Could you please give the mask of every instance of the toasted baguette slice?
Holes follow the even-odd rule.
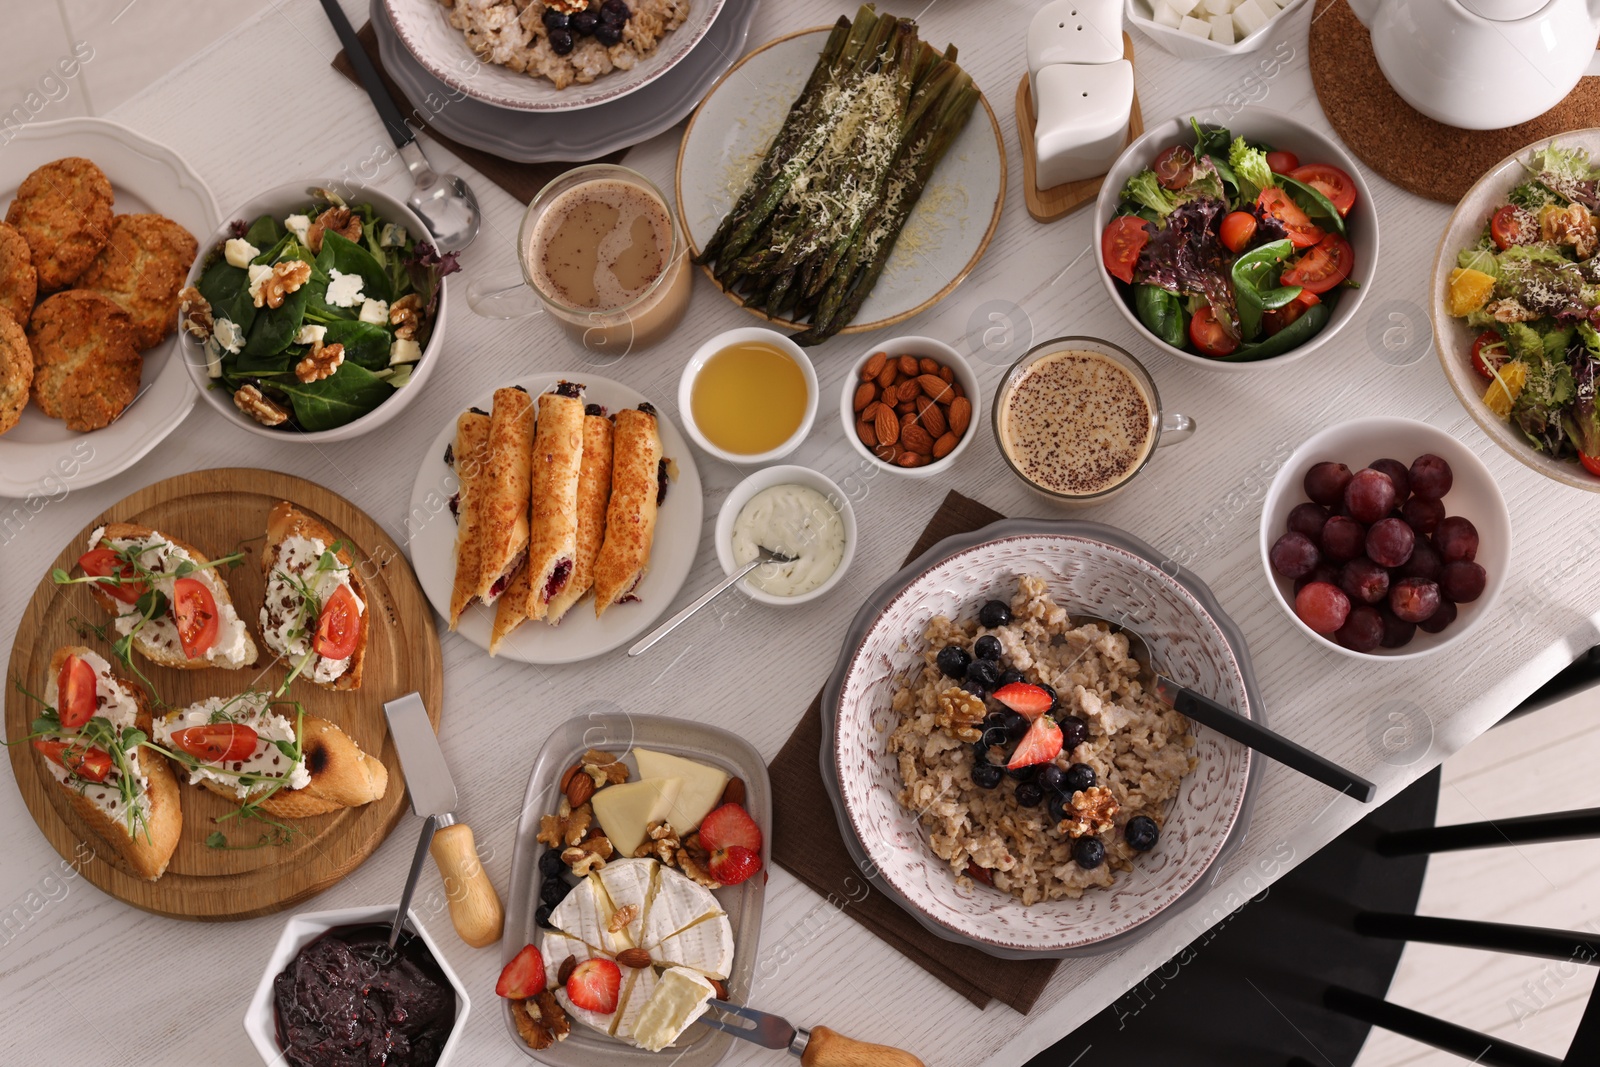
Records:
[[[347,542],[340,542],[322,522],[286,502],[280,502],[269,511],[266,542],[261,561],[267,584],[259,621],[264,643],[270,651],[284,657],[291,668],[315,645],[311,632],[290,641],[282,637],[284,619],[293,620],[302,607],[302,599],[295,586],[278,575],[286,572],[316,592],[325,608],[336,587],[347,581],[360,606],[355,647],[343,669],[332,668],[333,662],[314,652],[301,676],[322,687],[344,691],[360,688],[368,646],[370,618],[367,595]],[[326,571],[317,570],[322,553],[337,544],[334,555],[340,568]],[[309,551],[295,553],[285,550],[291,537],[310,542]],[[315,619],[306,624],[314,628]]]
[[[241,669],[254,666],[259,653],[247,625],[235,609],[227,583],[217,569],[208,567],[191,575],[206,584],[216,601],[220,618],[217,639],[206,656],[191,658],[184,653],[170,614],[153,619],[140,629],[132,644],[144,657],[161,666],[187,670],[208,668]],[[118,522],[110,523],[91,534],[88,549],[100,548],[104,541],[148,541],[168,544],[187,556],[196,564],[210,563],[209,559],[195,547],[177,538],[143,525]],[[136,606],[118,601],[99,583],[87,583],[91,596],[115,619],[130,614],[135,621],[138,617]],[[173,581],[168,579],[156,584],[170,599]],[[147,552],[146,562],[156,562]]]
[[[58,766],[39,753],[43,774],[55,780],[77,815],[140,877],[151,882],[162,876],[178,843],[183,824],[177,784],[165,760],[149,750],[134,749],[129,756],[147,783],[140,791],[149,807],[141,823],[135,827],[110,813],[96,795],[107,793],[114,779],[98,784],[60,778]],[[95,667],[101,702],[95,713],[109,719],[117,729],[136,728],[149,734],[152,718],[141,693],[128,683],[114,677],[106,660],[82,645],[59,648],[52,656],[45,693],[47,703],[55,707],[58,697],[58,677],[68,657],[76,655]],[[113,692],[120,698],[115,708],[109,698]]]
[[[261,805],[264,810],[275,817],[294,818],[323,814],[342,808],[359,806],[383,798],[388,784],[388,770],[377,757],[367,754],[337,726],[324,719],[308,716],[303,721],[303,749],[305,764],[311,775],[311,783],[302,789],[278,791]]]

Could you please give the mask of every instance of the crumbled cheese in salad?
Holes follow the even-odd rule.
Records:
[[[362,298],[363,278],[358,274],[346,274],[335,268],[329,268],[330,281],[326,294],[327,304],[344,308],[354,307]]]

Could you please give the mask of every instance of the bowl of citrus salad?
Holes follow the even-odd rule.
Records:
[[[1155,125],[1127,148],[1107,176],[1096,204],[1095,223],[1102,280],[1129,322],[1159,348],[1190,362],[1222,370],[1285,364],[1313,352],[1351,318],[1373,274],[1377,253],[1377,226],[1369,192],[1352,159],[1329,138],[1282,114],[1247,106],[1227,112],[1227,126],[1190,115]]]
[[[1600,147],[1600,130],[1563,134],[1508,157],[1485,175],[1462,200],[1445,233],[1435,267],[1434,324],[1438,355],[1448,378],[1468,411],[1497,443],[1526,464],[1569,485],[1600,492],[1600,411],[1596,411],[1596,378],[1600,366],[1600,270],[1600,170],[1589,154]]]

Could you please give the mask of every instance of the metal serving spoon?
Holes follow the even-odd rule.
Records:
[[[481,210],[469,186],[458,176],[452,173],[440,174],[433,169],[417,143],[415,131],[407,122],[383,83],[337,0],[320,0],[355,71],[414,181],[414,187],[407,201],[408,206],[423,220],[440,252],[458,252],[470,245],[481,227]]]
[[[1130,655],[1140,666],[1139,680],[1146,690],[1155,693],[1161,701],[1193,720],[1249,747],[1286,766],[1365,803],[1371,803],[1376,791],[1372,783],[1221,704],[1176,682],[1156,669],[1150,647],[1142,635],[1127,626],[1094,616],[1073,614],[1071,619],[1078,624],[1099,624],[1114,633],[1121,632],[1128,641]]]
[[[760,565],[770,562],[784,563],[789,562],[794,558],[759,545],[757,556],[669,619],[629,649],[629,656],[640,655],[699,610]]]

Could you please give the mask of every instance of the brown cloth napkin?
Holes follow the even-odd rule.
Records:
[[[1050,959],[1019,961],[997,959],[975,948],[946,941],[930,933],[889,897],[872,889],[847,852],[818,767],[822,737],[820,692],[769,769],[773,790],[773,859],[807,885],[840,906],[845,913],[981,1009],[994,997],[1023,1013],[1029,1012],[1061,961]],[[998,512],[951,490],[905,559],[908,563],[945,537],[974,530],[1003,518]]]
[[[431,128],[386,72],[379,54],[374,30],[369,20],[357,33],[362,45],[398,105],[413,124],[427,130],[431,137],[449,148],[463,160],[525,205],[550,181],[581,163],[552,162],[528,164],[509,161],[482,150],[463,145]],[[359,80],[345,52],[341,49],[331,65],[359,87]],[[621,161],[626,149],[596,160],[583,162],[614,163]]]

